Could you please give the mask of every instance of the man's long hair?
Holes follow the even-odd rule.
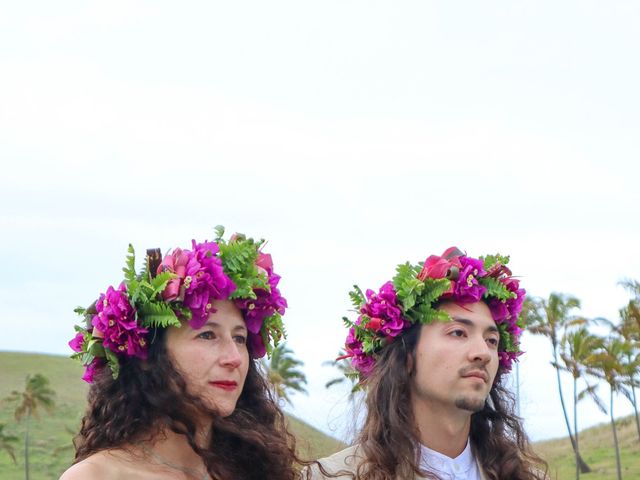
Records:
[[[364,460],[359,464],[356,478],[360,480],[387,480],[410,479],[417,475],[427,478],[439,478],[420,469],[420,447],[418,429],[412,412],[410,391],[414,372],[409,370],[409,358],[414,358],[420,332],[421,325],[414,325],[382,350],[372,375],[365,381],[367,414],[364,425],[357,439]],[[504,370],[500,367],[489,396],[482,410],[471,415],[470,438],[476,457],[490,480],[540,480],[546,478],[547,464],[532,451],[519,417],[513,413],[514,398],[502,385]]]
[[[89,392],[88,405],[79,433],[74,440],[76,448],[76,463],[101,450],[130,446],[145,441],[151,441],[166,428],[184,435],[192,448],[202,458],[211,477],[215,479],[256,479],[291,480],[297,477],[295,439],[287,430],[284,417],[255,361],[251,359],[243,390],[234,412],[224,419],[207,407],[201,399],[187,393],[186,383],[171,361],[165,346],[166,329],[158,329],[149,333],[154,342],[150,346],[146,362],[132,357],[122,362],[118,378],[114,380],[108,368],[103,368],[96,376]],[[209,446],[198,445],[196,419],[204,414],[208,413],[212,420]]]

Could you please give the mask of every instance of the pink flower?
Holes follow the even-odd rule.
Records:
[[[267,272],[267,274],[271,274],[273,271],[273,263],[271,255],[259,252],[258,257],[255,263],[257,267],[261,268]]]
[[[461,268],[459,257],[463,253],[455,247],[449,247],[441,256],[431,255],[425,261],[422,269],[417,278],[423,282],[426,278],[438,279],[447,277],[452,268]]]
[[[186,267],[189,260],[189,252],[176,247],[176,249],[171,253],[166,255],[163,260],[157,271],[158,274],[167,271],[175,274],[176,278],[171,279],[162,293],[163,299],[168,302],[176,300],[181,296],[180,290],[186,275]]]

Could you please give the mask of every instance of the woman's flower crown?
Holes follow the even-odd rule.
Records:
[[[274,273],[271,256],[261,251],[264,240],[256,241],[241,234],[235,234],[227,241],[223,240],[224,228],[219,225],[216,229],[217,238],[212,242],[197,243],[193,240],[191,250],[175,249],[162,258],[159,249],[147,251],[146,263],[139,275],[135,270],[135,255],[133,247],[129,245],[123,281],[117,289],[111,286],[88,308],[79,307],[74,310],[85,318],[85,326],[76,326],[76,336],[68,343],[75,352],[71,357],[79,359],[86,368],[83,379],[91,384],[95,370],[107,364],[116,379],[119,371],[119,359],[129,357],[147,358],[150,328],[180,327],[184,320],[196,330],[205,324],[210,313],[216,312],[212,305],[213,300],[233,300],[242,312],[248,331],[248,346],[253,358],[260,358],[271,352],[285,334],[282,317],[288,304],[277,288],[280,277]]]
[[[395,277],[381,287],[378,293],[368,289],[364,295],[357,285],[349,295],[359,315],[354,323],[345,317],[344,321],[349,330],[345,345],[346,354],[339,358],[351,358],[352,365],[362,379],[368,376],[374,368],[377,356],[381,349],[408,328],[417,323],[428,324],[434,321],[450,321],[449,313],[434,308],[439,301],[448,300],[458,303],[471,303],[483,300],[487,303],[500,332],[499,353],[500,365],[508,371],[521,352],[519,346],[519,339],[524,326],[519,318],[525,296],[525,290],[519,287],[519,281],[513,277],[507,265],[509,256],[491,255],[477,259],[467,256],[455,247],[451,247],[440,256],[433,255],[417,265],[407,263],[398,265]]]

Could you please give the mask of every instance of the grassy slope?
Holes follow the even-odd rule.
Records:
[[[617,479],[615,454],[613,444],[613,435],[611,425],[607,423],[590,428],[580,432],[579,441],[581,455],[585,461],[592,469],[591,473],[581,475],[581,479],[590,480],[613,480]],[[640,442],[633,415],[616,421],[617,434],[621,453],[622,478],[627,480],[640,479]],[[566,438],[556,439],[537,443],[534,447],[539,454],[549,462],[550,466],[551,478],[563,480],[575,478],[575,460],[570,441]]]
[[[0,399],[4,398],[13,390],[23,391],[26,374],[41,373],[49,378],[52,387],[56,392],[56,410],[50,415],[43,411],[38,419],[33,420],[31,431],[30,454],[31,476],[32,480],[56,479],[70,463],[73,456],[71,445],[71,439],[78,427],[84,408],[87,386],[81,379],[82,369],[80,365],[66,357],[47,355],[6,352],[0,352]],[[332,438],[327,436],[300,420],[289,416],[291,430],[301,442],[301,452],[314,458],[324,456],[343,448],[343,444]],[[5,451],[0,451],[0,479],[4,480],[24,478],[23,445],[21,441],[15,446],[19,464],[15,466]],[[23,438],[24,430],[24,423],[16,424],[13,418],[13,406],[2,404],[0,411],[0,423],[8,424],[4,432]]]

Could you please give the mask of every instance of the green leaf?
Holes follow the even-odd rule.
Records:
[[[509,256],[505,256],[498,254],[494,255],[488,255],[480,258],[483,262],[483,268],[486,270],[497,263],[499,263],[506,266],[509,262],[510,258]]]
[[[418,298],[422,293],[425,286],[423,282],[417,278],[419,271],[418,267],[411,265],[408,261],[407,263],[398,265],[396,269],[397,273],[393,279],[393,284],[399,300],[405,312],[409,311],[415,305]]]
[[[126,257],[125,267],[123,267],[123,271],[125,275],[125,284],[129,287],[130,282],[136,281],[135,260],[135,252],[132,244],[129,244],[128,249],[128,253]]]
[[[359,310],[360,307],[366,303],[366,298],[361,289],[357,285],[353,285],[353,290],[349,292],[350,299],[355,308]]]
[[[439,299],[444,293],[448,291],[451,286],[451,281],[445,278],[439,279],[426,278],[424,282],[424,287],[421,302],[426,303],[430,305]]]
[[[112,375],[114,380],[118,378],[119,372],[119,362],[117,357],[114,352],[107,348],[105,348],[104,351],[108,365],[112,371]]]
[[[492,297],[502,301],[512,298],[514,298],[517,296],[515,292],[511,292],[501,281],[493,277],[483,277],[478,279],[478,283],[483,286],[487,289],[483,296],[485,298]]]
[[[162,272],[155,277],[151,280],[150,284],[152,291],[151,297],[155,297],[163,292],[170,280],[177,277],[177,275],[171,272]]]
[[[180,321],[171,307],[166,303],[162,301],[150,301],[141,305],[138,309],[138,314],[140,323],[143,327],[148,328],[154,327],[159,328],[166,328],[170,326],[179,326],[181,325]]]
[[[220,225],[217,225],[214,229],[216,236],[215,242],[218,243],[222,240],[223,236],[224,236],[225,230],[224,226]]]

